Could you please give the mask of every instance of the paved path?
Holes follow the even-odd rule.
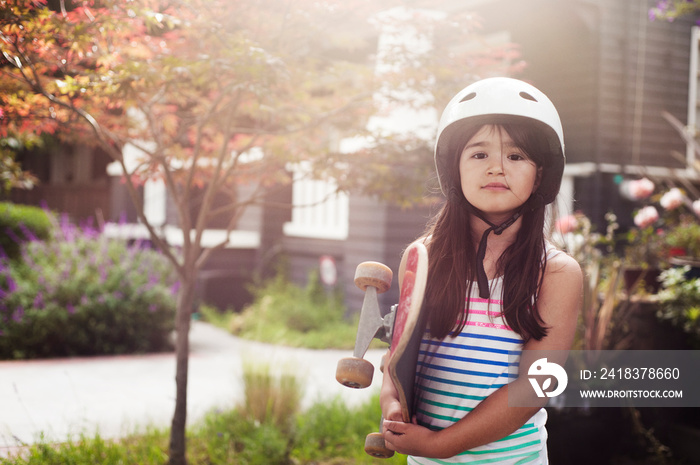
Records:
[[[103,437],[118,437],[148,425],[168,427],[174,410],[175,392],[175,355],[171,353],[151,355],[79,358],[34,361],[0,362],[0,456],[20,445],[36,442],[42,433],[48,441],[60,441],[85,433],[92,436],[98,430]],[[266,364],[275,369],[292,371],[307,381],[302,407],[307,407],[319,399],[341,396],[350,405],[361,404],[378,391],[381,380],[380,372],[376,369],[373,385],[366,390],[354,390],[343,387],[334,379],[337,359],[351,355],[351,351],[294,349],[242,340],[206,323],[194,321],[190,334],[191,348],[188,393],[188,423],[193,423],[211,409],[232,407],[243,400],[242,370],[244,363]],[[366,357],[378,368],[383,350],[371,350]]]

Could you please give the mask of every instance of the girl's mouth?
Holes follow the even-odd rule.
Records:
[[[500,183],[490,183],[484,186],[483,185],[483,189],[492,190],[509,190],[508,186],[504,184]]]

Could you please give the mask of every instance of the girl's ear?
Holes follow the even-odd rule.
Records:
[[[537,173],[535,181],[531,194],[536,192],[540,185],[542,180],[543,167],[539,166],[537,170]]]

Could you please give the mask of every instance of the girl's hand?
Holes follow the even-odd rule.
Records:
[[[384,420],[382,428],[386,447],[401,454],[435,458],[445,457],[444,450],[441,454],[438,438],[438,433],[422,426],[417,425],[415,416],[412,423],[405,423],[401,421]]]
[[[384,421],[389,420],[397,422],[401,422],[403,421],[401,405],[397,397],[389,397],[384,399],[381,403],[382,410],[382,414]]]

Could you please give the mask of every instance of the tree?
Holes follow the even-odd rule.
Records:
[[[227,219],[229,233],[246,207],[263,201],[268,190],[290,181],[285,167],[303,161],[310,162],[315,176],[334,176],[340,189],[355,189],[397,200],[420,197],[427,171],[431,169],[430,142],[411,133],[389,132],[368,124],[371,116],[400,104],[427,107],[444,103],[447,97],[478,75],[520,65],[511,43],[496,47],[451,47],[478,40],[476,19],[461,13],[436,29],[437,16],[409,14],[417,34],[432,34],[435,45],[431,53],[416,53],[410,44],[393,43],[383,61],[388,65],[378,77],[366,58],[376,50],[366,18],[377,11],[402,2],[388,0],[380,6],[369,0],[319,2],[311,0],[131,0],[9,0],[0,2],[0,44],[4,61],[0,66],[1,102],[0,138],[21,134],[52,134],[75,141],[97,144],[121,165],[127,189],[155,245],[171,260],[180,278],[176,317],[176,402],[170,437],[170,464],[186,464],[185,432],[190,318],[198,272],[209,257],[227,243],[228,238],[212,249],[201,247],[204,230],[212,219]],[[148,222],[137,194],[138,184],[153,178],[162,179],[175,206],[184,241],[179,251],[169,245],[157,226]],[[332,141],[352,137],[365,141],[350,154]],[[122,154],[125,147],[136,148],[139,158],[130,160]],[[253,186],[252,193],[241,199],[239,185]],[[228,199],[223,206],[213,200],[222,194]]]

